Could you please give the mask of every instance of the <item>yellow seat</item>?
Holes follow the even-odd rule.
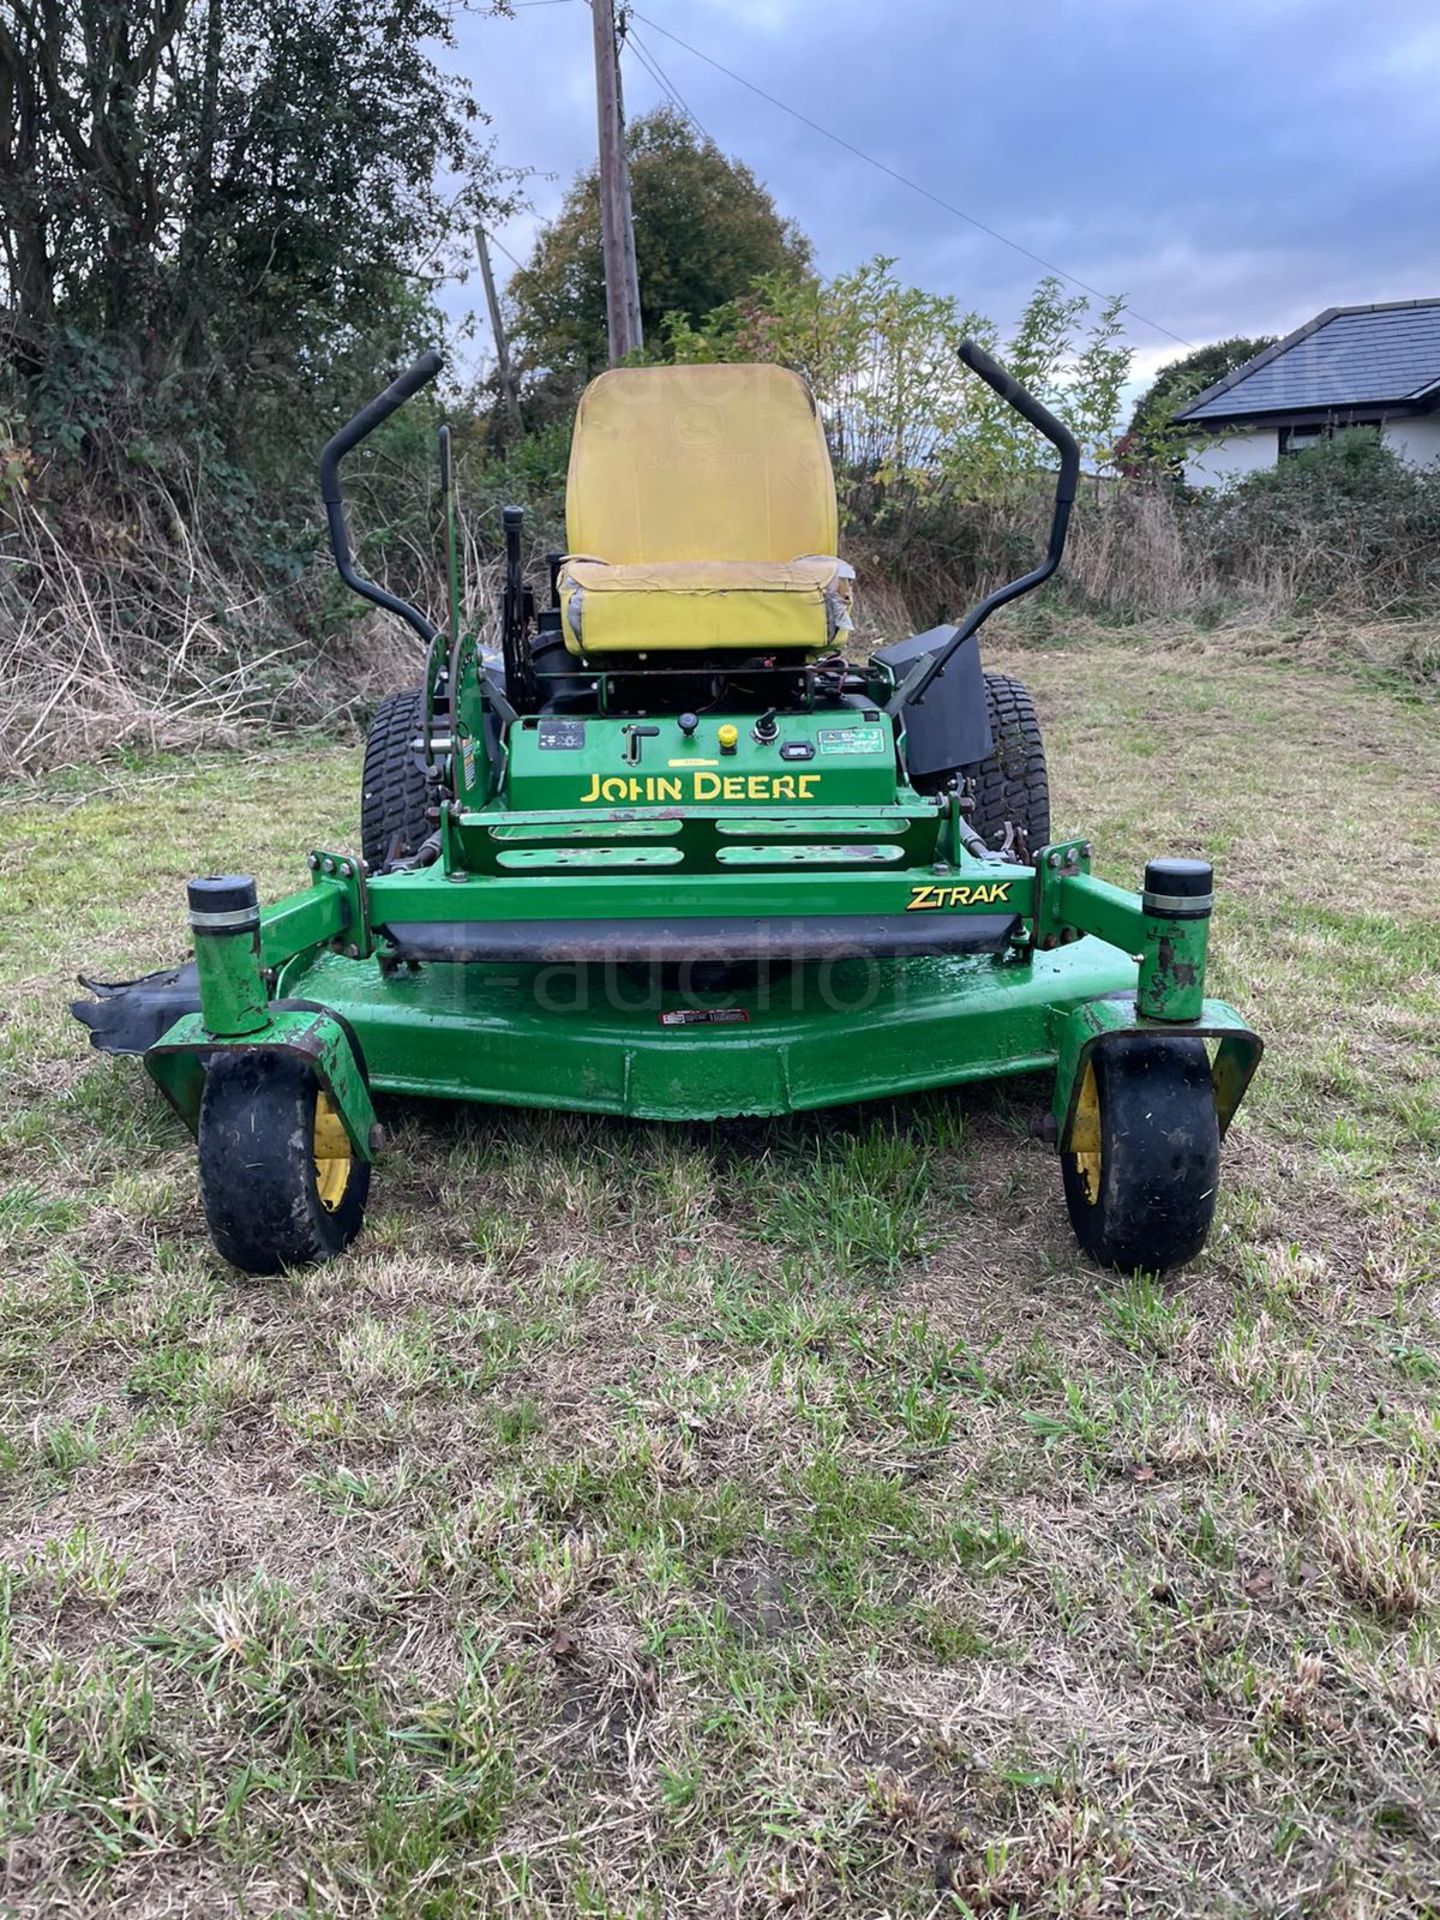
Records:
[[[797,374],[768,364],[614,369],[590,383],[578,411],[567,481],[567,555],[559,573],[565,640],[573,654],[703,650],[824,652],[847,627],[852,571],[835,556],[839,525],[829,453],[812,398]]]

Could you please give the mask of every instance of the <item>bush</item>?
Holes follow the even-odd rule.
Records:
[[[1215,575],[1222,591],[1240,592],[1260,581],[1298,611],[1327,606],[1359,613],[1404,614],[1434,608],[1440,600],[1440,467],[1416,468],[1406,465],[1370,431],[1352,428],[1227,489],[1186,503],[1192,546],[1198,561]]]
[[[1371,434],[1350,431],[1217,493],[1192,491],[1160,474],[1109,480],[1092,475],[1082,479],[1062,573],[1041,599],[1053,611],[1069,608],[1108,622],[1177,617],[1209,624],[1233,621],[1367,624],[1433,621],[1440,612],[1440,466],[1409,468]],[[864,576],[897,589],[913,626],[953,617],[992,586],[1032,565],[1042,551],[1052,507],[1049,485],[1036,479],[988,503],[891,495],[874,520],[859,512],[849,539],[864,561]],[[1401,637],[1399,626],[1380,651],[1398,672],[1424,679],[1434,670],[1434,642],[1420,632]]]

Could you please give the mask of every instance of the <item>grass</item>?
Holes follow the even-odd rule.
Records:
[[[1124,641],[1010,654],[1047,718],[1061,829],[1090,832],[1106,876],[1131,882],[1148,850],[1206,853],[1221,876],[1214,982],[1267,1036],[1263,1073],[1227,1144],[1219,1223],[1204,1258],[1162,1284],[1094,1273],[1072,1248],[1052,1159],[1026,1133],[1044,1090],[1033,1082],[775,1125],[667,1131],[571,1117],[394,1105],[366,1233],[345,1262],[271,1283],[240,1281],[208,1249],[186,1139],[132,1065],[91,1055],[64,1007],[76,971],[117,978],[178,954],[182,881],[195,866],[253,868],[270,893],[295,884],[308,847],[354,842],[357,757],[349,747],[85,770],[0,796],[0,1817],[6,1840],[0,1911],[9,1914],[793,1916],[1434,1915],[1440,1875],[1440,1073],[1440,751],[1433,707],[1277,659],[1149,648]]]

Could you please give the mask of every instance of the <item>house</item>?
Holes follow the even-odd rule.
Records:
[[[1375,431],[1404,461],[1421,466],[1440,459],[1440,298],[1330,308],[1200,393],[1172,418],[1191,435],[1184,476],[1194,486],[1215,486],[1243,477],[1344,428],[1362,427]]]

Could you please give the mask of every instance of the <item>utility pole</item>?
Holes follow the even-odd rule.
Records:
[[[476,224],[475,240],[496,351],[501,402],[506,419],[516,439],[522,436],[522,428],[518,398],[505,330],[492,270],[487,235],[483,225]]]
[[[608,342],[611,365],[616,364],[642,344],[629,200],[628,171],[621,104],[614,0],[592,0],[599,142],[599,176]]]
[[[625,135],[626,120],[623,95],[623,74],[617,57],[616,74],[616,91],[619,115],[622,193],[623,197],[623,232],[625,259],[627,320],[632,344],[638,347],[643,339],[628,156]],[[623,5],[620,12],[617,45],[624,40],[629,9]]]

